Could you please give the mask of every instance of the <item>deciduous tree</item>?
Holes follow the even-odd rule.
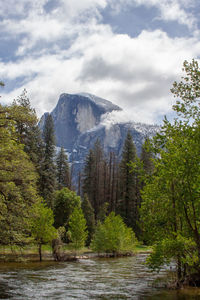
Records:
[[[88,232],[87,233],[86,219],[85,219],[81,208],[79,207],[75,207],[69,219],[69,226],[68,233],[72,248],[75,250],[75,254],[76,256],[76,252],[85,246],[85,243],[87,238]]]
[[[53,211],[49,208],[42,202],[38,202],[33,208],[33,216],[31,220],[30,219],[31,229],[31,234],[38,246],[38,250],[40,261],[42,261],[42,245],[50,243],[57,236],[57,232],[55,228],[53,226],[54,222]]]
[[[177,263],[177,273],[179,281],[185,278],[186,275],[197,273],[199,277],[200,253],[200,232],[199,228],[200,218],[200,175],[200,112],[199,108],[200,86],[200,73],[198,63],[193,60],[192,63],[184,62],[184,70],[186,74],[180,83],[175,82],[173,86],[172,93],[179,98],[173,107],[180,119],[177,118],[171,123],[165,119],[162,132],[155,137],[153,145],[155,153],[157,156],[154,161],[155,169],[144,188],[142,208],[142,219],[144,223],[147,236],[150,242],[156,243],[154,250],[149,260],[151,267],[158,267],[172,258],[176,259]]]

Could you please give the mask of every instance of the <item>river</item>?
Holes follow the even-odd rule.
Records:
[[[18,300],[38,299],[36,300],[45,299],[100,299],[104,300],[111,299],[115,300],[120,299],[155,300],[181,300],[200,299],[200,289],[191,288],[178,291],[169,291],[158,287],[159,284],[155,284],[155,279],[158,283],[159,277],[166,277],[168,271],[165,269],[162,270],[161,274],[151,273],[144,264],[146,254],[139,254],[131,257],[112,259],[82,259],[77,262],[69,262],[57,263],[53,262],[33,263],[14,263],[0,264],[0,299],[13,299]]]

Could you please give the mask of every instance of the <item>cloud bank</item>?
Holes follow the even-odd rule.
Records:
[[[122,0],[83,0],[79,1],[63,0],[44,0],[36,1],[22,0],[16,8],[14,0],[8,0],[0,9],[1,42],[10,47],[5,49],[1,56],[0,65],[0,78],[5,82],[6,86],[1,92],[3,102],[8,103],[21,94],[23,87],[27,89],[32,104],[36,109],[39,116],[46,111],[52,111],[61,93],[71,93],[88,92],[109,100],[125,109],[128,113],[125,117],[138,122],[154,123],[162,116],[170,112],[173,99],[170,89],[174,80],[180,79],[183,61],[198,58],[200,46],[197,14],[194,13],[196,1],[188,0]],[[159,20],[166,24],[173,22],[188,28],[189,34],[182,37],[170,36],[166,30],[159,28],[153,30],[141,28],[140,33],[136,36],[116,33],[109,21],[105,22],[104,15],[106,11],[110,14],[118,14],[131,8],[141,7],[145,10],[154,7],[156,12],[151,21]],[[11,53],[8,58],[7,52]]]

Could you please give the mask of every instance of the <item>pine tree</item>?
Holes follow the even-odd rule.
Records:
[[[18,137],[19,142],[25,145],[30,144],[30,136],[29,136],[34,126],[37,126],[38,121],[35,110],[31,107],[30,101],[27,95],[27,91],[24,89],[22,93],[17,99],[13,101],[12,106],[12,117],[14,121],[15,119],[15,126]]]
[[[46,200],[47,204],[50,208],[53,208],[53,202],[54,196],[53,194],[55,190],[56,186],[56,168],[54,160],[55,152],[55,144],[54,125],[52,115],[48,114],[45,121],[43,133],[43,137],[45,145],[44,158],[44,160],[42,166],[41,187],[41,193],[42,197]]]
[[[122,153],[122,157],[119,168],[120,175],[119,190],[119,197],[118,208],[117,210],[123,218],[127,226],[132,227],[135,232],[137,224],[136,226],[138,215],[138,209],[137,188],[136,190],[137,182],[137,178],[136,174],[133,170],[132,172],[132,168],[129,164],[136,161],[136,149],[130,131],[128,131],[124,144]]]
[[[142,146],[141,154],[140,158],[143,166],[143,168],[145,175],[151,175],[153,172],[154,167],[153,162],[153,154],[150,148],[150,142],[148,138],[146,138],[144,144]]]
[[[57,156],[56,162],[57,166],[57,175],[58,189],[63,189],[61,188],[66,187],[70,188],[70,170],[68,160],[67,154],[66,156],[63,146]]]
[[[73,191],[72,191],[67,188],[63,188],[63,189],[56,191],[54,197],[55,197],[54,210],[55,223],[55,227],[58,228],[61,226],[65,226],[66,230],[68,230],[67,229],[69,218],[71,214],[75,207],[80,207],[81,205],[80,197]]]
[[[91,150],[86,158],[85,166],[83,174],[83,186],[82,188],[83,194],[86,193],[93,208],[94,208],[95,218],[96,220],[100,208],[102,204],[106,201],[106,195],[105,191],[106,187],[105,183],[106,173],[106,164],[104,156],[104,153],[99,140],[97,140],[94,145],[93,149]]]
[[[110,211],[108,212],[116,211],[117,202],[118,194],[118,167],[119,167],[116,155],[114,152],[110,152],[109,157],[109,161],[107,165],[107,174],[106,197],[106,201],[109,205],[108,210]]]
[[[92,198],[93,200],[95,192],[94,185],[94,163],[95,159],[94,157],[94,153],[92,149],[91,148],[87,156],[86,157],[83,174],[83,178],[82,191],[83,195],[87,193],[90,203],[92,203]]]
[[[87,194],[84,194],[83,200],[81,205],[84,216],[86,220],[86,222],[88,233],[88,237],[86,243],[86,244],[88,247],[90,243],[93,235],[94,234],[95,226],[95,222],[94,211],[89,201]]]
[[[35,110],[31,106],[30,101],[27,95],[27,91],[25,89],[22,94],[13,102],[12,107],[13,113],[13,117],[16,123],[16,131],[18,135],[19,142],[24,144],[24,151],[27,153],[35,167],[38,174],[38,180],[37,182],[38,190],[40,190],[41,177],[42,169],[41,169],[44,158],[44,144],[42,138],[41,130],[39,129],[37,116]]]

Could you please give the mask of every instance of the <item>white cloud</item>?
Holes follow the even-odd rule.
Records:
[[[189,29],[194,29],[196,26],[197,21],[195,17],[189,12],[188,11],[188,7],[190,7],[194,5],[196,0],[146,0],[126,0],[130,6],[134,1],[137,5],[144,5],[148,7],[157,7],[160,12],[160,16],[157,18],[159,18],[166,21],[175,21],[185,25],[189,27]]]
[[[91,36],[82,35],[74,41],[73,46],[68,50],[62,51],[57,55],[44,55],[39,58],[28,57],[15,63],[1,63],[0,68],[1,72],[0,76],[6,83],[6,79],[13,79],[19,77],[23,78],[21,86],[27,88],[32,100],[32,104],[37,110],[40,115],[45,111],[49,111],[53,109],[58,99],[59,95],[64,92],[70,93],[85,92],[89,92],[108,99],[129,111],[129,117],[137,121],[154,122],[158,115],[167,113],[170,109],[172,100],[169,91],[173,82],[176,78],[180,78],[180,74],[183,61],[186,59],[190,60],[199,54],[200,43],[193,38],[171,38],[165,33],[159,30],[151,32],[143,31],[137,38],[131,38],[126,35],[116,35],[106,26],[101,25],[100,30],[96,30]],[[23,88],[10,94],[1,96],[7,99],[19,95]]]
[[[138,121],[154,122],[158,116],[167,113],[170,109],[172,100],[169,91],[174,80],[180,77],[182,64],[185,59],[190,60],[199,56],[200,44],[197,37],[186,38],[171,38],[162,30],[148,31],[144,30],[137,37],[132,38],[124,34],[114,34],[109,24],[101,24],[101,12],[105,7],[110,7],[117,13],[131,5],[144,5],[150,7],[157,7],[160,13],[159,17],[167,21],[178,19],[179,23],[184,24],[191,28],[195,28],[195,17],[191,17],[187,11],[188,5],[193,5],[194,1],[178,0],[83,0],[79,1],[65,0],[50,1],[46,0],[21,0],[14,13],[11,7],[17,4],[12,0],[7,0],[0,10],[0,16],[6,16],[0,24],[2,29],[8,36],[18,38],[19,45],[16,54],[18,59],[8,62],[0,61],[0,78],[6,81],[17,81],[17,88],[8,93],[1,91],[2,99],[5,103],[18,96],[24,88],[28,90],[32,104],[36,109],[39,115],[54,108],[60,94],[64,92],[70,93],[89,92],[108,99],[122,107],[127,111],[126,116],[122,113],[115,115],[119,120],[126,118]]]

